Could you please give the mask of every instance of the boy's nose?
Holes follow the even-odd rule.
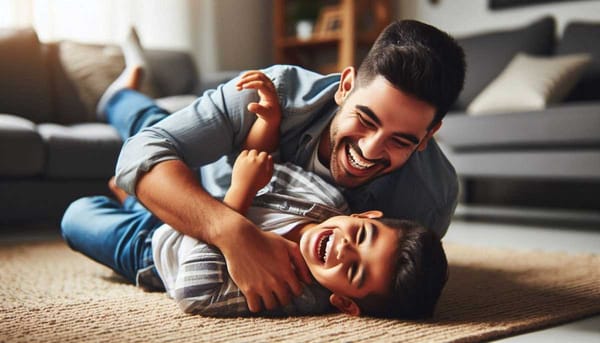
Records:
[[[337,247],[337,258],[338,260],[342,260],[347,257],[350,252],[351,248],[350,245],[350,241],[345,237],[343,237]]]

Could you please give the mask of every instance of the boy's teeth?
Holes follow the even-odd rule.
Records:
[[[348,153],[349,161],[352,166],[357,169],[367,169],[373,166],[375,163],[363,160],[360,155],[357,151],[354,150],[352,146],[348,146]]]
[[[319,243],[319,256],[321,259],[324,263],[327,259],[328,252],[330,251],[331,247],[331,242],[332,240],[330,239],[332,234],[331,233],[327,235],[323,237],[322,237]]]
[[[325,250],[324,261],[327,261],[327,258],[330,252],[331,252],[331,248],[333,244],[333,239],[331,239],[332,235],[329,235],[327,239],[326,247]]]

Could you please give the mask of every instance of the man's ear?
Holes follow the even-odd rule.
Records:
[[[354,87],[355,83],[356,75],[354,67],[346,67],[342,72],[338,89],[335,94],[334,98],[337,104],[341,106],[344,100],[350,93]]]
[[[356,303],[350,298],[333,293],[330,296],[330,303],[335,307],[341,312],[354,316],[360,316],[360,309]]]
[[[442,124],[442,121],[440,121],[430,129],[426,136],[423,139],[417,148],[417,151],[422,151],[426,149],[427,147],[428,142],[433,136],[440,128]]]
[[[375,218],[379,218],[383,217],[383,212],[378,210],[369,210],[371,211],[366,211],[361,213],[351,214],[351,217],[368,218],[374,219]]]

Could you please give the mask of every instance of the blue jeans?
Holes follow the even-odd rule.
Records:
[[[157,106],[154,100],[136,91],[126,89],[118,92],[109,100],[106,106],[106,119],[118,132],[124,141],[128,138],[134,135],[142,129],[150,126],[167,117],[169,113],[163,109]]]
[[[150,289],[161,289],[162,285],[153,263],[151,242],[154,231],[163,223],[138,202],[135,197],[128,197],[123,204],[106,196],[92,196],[78,199],[67,208],[61,223],[62,236],[72,249],[81,252],[96,261],[111,268],[134,284]],[[114,95],[108,103],[106,109],[107,121],[116,128],[124,141],[143,128],[164,119],[169,113],[155,105],[153,100],[139,93],[129,90],[122,90]]]

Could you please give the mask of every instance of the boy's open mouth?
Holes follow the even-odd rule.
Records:
[[[321,235],[317,241],[316,246],[316,253],[321,262],[325,263],[330,254],[333,243],[333,231],[330,230],[325,232]]]

